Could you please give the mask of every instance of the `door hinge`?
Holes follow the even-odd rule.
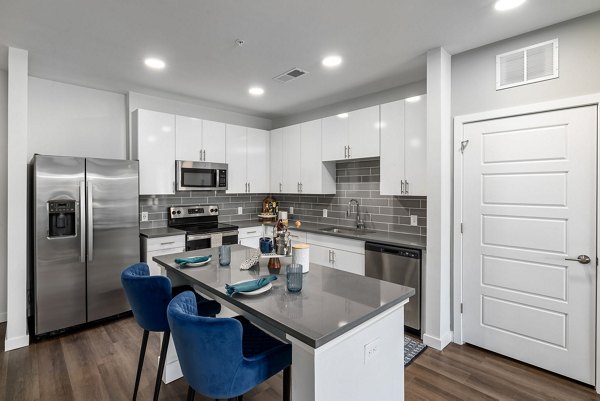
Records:
[[[463,303],[461,303],[460,306],[460,312],[462,315],[463,311]]]
[[[469,140],[465,140],[461,141],[461,144],[460,149],[461,153],[464,153],[464,151],[467,147],[469,143]]]
[[[460,232],[462,235],[464,228],[463,224],[461,221],[460,226]]]

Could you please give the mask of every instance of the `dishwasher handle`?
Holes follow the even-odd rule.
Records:
[[[397,256],[405,257],[415,259],[421,259],[421,250],[417,249],[400,247],[384,244],[369,242],[365,242],[365,250],[368,251],[382,253],[391,254]]]

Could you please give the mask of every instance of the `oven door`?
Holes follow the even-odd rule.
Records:
[[[177,161],[176,169],[177,187],[177,191],[204,190],[208,190],[227,189],[227,164],[181,161]]]
[[[194,250],[212,248],[211,239],[212,238],[211,234],[188,234],[186,242],[186,251],[190,251]],[[222,233],[222,244],[227,245],[238,244],[238,231],[236,230],[234,231],[228,231]]]

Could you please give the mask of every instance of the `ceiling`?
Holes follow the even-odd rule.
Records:
[[[269,118],[287,116],[420,80],[425,78],[425,51],[441,46],[454,54],[559,22],[600,10],[600,0],[529,0],[520,8],[500,14],[493,9],[494,0],[269,0],[104,0],[100,1],[70,0],[0,0],[0,68],[6,69],[6,45],[29,50],[29,75],[70,83],[121,92],[133,91],[167,93],[211,102],[229,109]],[[310,71],[308,75],[286,84],[275,82],[272,78],[294,67]],[[332,53],[340,54],[345,61],[337,70],[327,70],[319,64],[323,57]],[[164,71],[150,71],[143,64],[144,58],[153,55],[163,58],[168,65]],[[252,98],[247,91],[252,84],[265,87],[265,96]],[[245,41],[243,48],[234,44],[237,37]]]

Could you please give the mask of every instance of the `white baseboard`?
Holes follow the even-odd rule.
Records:
[[[443,350],[446,346],[452,342],[453,336],[453,331],[448,331],[441,336],[441,338],[434,337],[430,335],[426,334],[423,335],[423,343],[426,345],[438,350]]]
[[[7,313],[5,312],[0,312],[0,323],[6,322],[7,320]]]
[[[29,344],[29,337],[30,336],[26,335],[25,336],[15,337],[8,339],[8,337],[5,341],[5,347],[4,345],[5,352],[24,347],[27,347]]]

